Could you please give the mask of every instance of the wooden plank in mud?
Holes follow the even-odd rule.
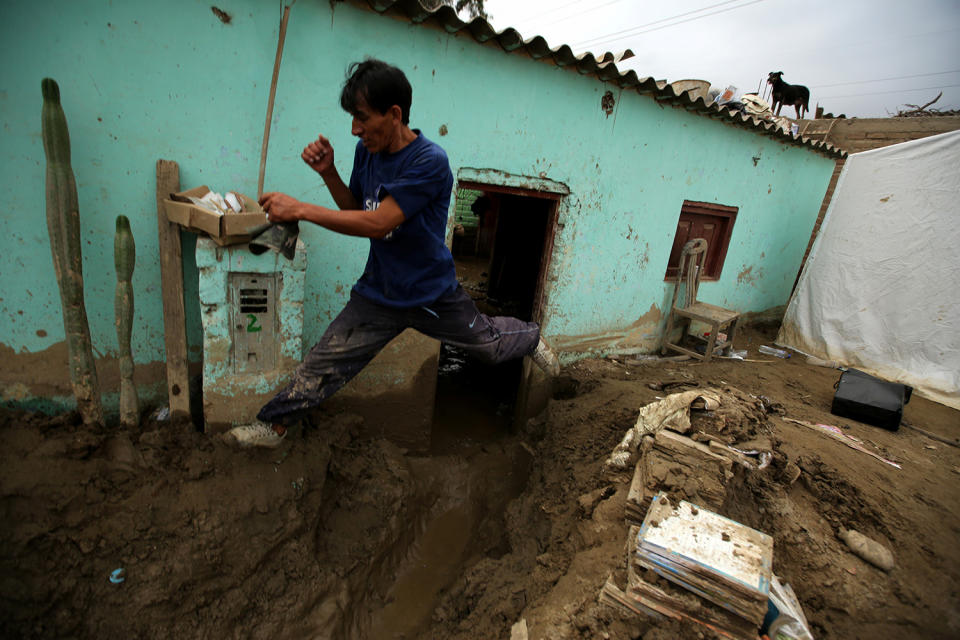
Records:
[[[649,506],[649,498],[646,497],[645,482],[646,455],[636,462],[633,476],[625,505],[625,514],[627,522],[633,524],[641,524]]]

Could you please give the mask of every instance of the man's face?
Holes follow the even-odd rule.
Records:
[[[397,134],[399,120],[393,110],[400,110],[392,107],[385,114],[381,114],[367,104],[361,97],[357,104],[356,111],[353,115],[351,133],[359,138],[370,153],[377,153],[388,149]]]

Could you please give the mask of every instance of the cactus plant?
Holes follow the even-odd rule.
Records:
[[[137,393],[133,378],[134,366],[131,349],[131,341],[134,304],[134,295],[131,281],[135,263],[135,245],[128,218],[120,214],[116,220],[116,230],[114,246],[114,257],[117,279],[115,299],[115,320],[119,349],[120,389],[119,408],[121,424],[132,427],[139,425],[139,409]]]
[[[65,334],[68,346],[70,378],[78,409],[85,424],[103,424],[103,413],[86,312],[84,304],[81,245],[77,190],[70,162],[70,141],[65,115],[61,106],[59,87],[53,79],[45,78],[42,82],[43,105],[42,110],[42,139],[47,162],[46,169],[46,215],[54,266],[60,292]]]

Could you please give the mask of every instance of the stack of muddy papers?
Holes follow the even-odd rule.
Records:
[[[739,616],[661,578],[651,571],[639,567],[635,559],[639,527],[632,526],[628,539],[627,585],[625,590],[620,590],[611,575],[600,593],[600,601],[628,613],[641,614],[657,620],[665,618],[690,621],[710,629],[724,637],[736,640],[756,640],[758,633],[758,625],[745,620]]]
[[[766,614],[772,571],[773,540],[770,536],[685,501],[673,505],[664,493],[654,497],[645,519],[637,535],[636,562],[639,567],[653,571],[663,578],[729,611],[752,625],[759,626]]]
[[[709,447],[687,437],[666,429],[649,438],[650,443],[644,443],[645,452],[637,463],[625,507],[626,520],[633,525],[642,523],[655,495],[661,491],[667,491],[674,495],[679,495],[711,509],[719,508],[726,496],[726,484],[733,476],[732,461]]]

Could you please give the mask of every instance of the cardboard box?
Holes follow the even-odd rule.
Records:
[[[206,233],[219,245],[237,244],[249,241],[253,234],[269,223],[265,213],[256,201],[242,194],[238,194],[243,203],[243,212],[220,215],[197,206],[189,202],[189,197],[201,198],[211,190],[206,186],[202,186],[174,194],[164,200],[164,206],[168,220],[179,224],[188,230]]]

